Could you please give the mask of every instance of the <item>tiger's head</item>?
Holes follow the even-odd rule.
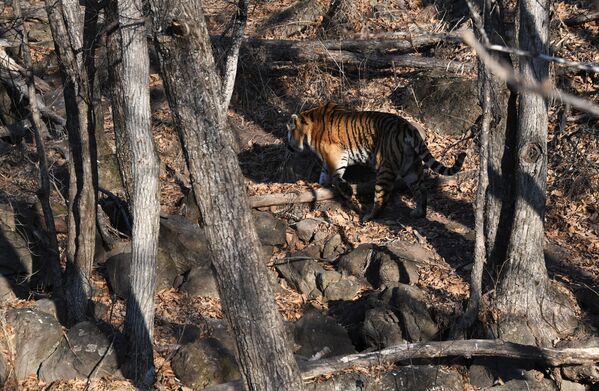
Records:
[[[288,140],[287,147],[294,151],[301,152],[304,150],[304,142],[310,140],[310,133],[312,125],[310,119],[306,118],[302,112],[300,115],[292,114],[290,121],[287,124],[287,132],[288,130],[287,138]]]
[[[333,103],[327,103],[325,104],[313,109],[305,111],[299,114],[293,114],[290,120],[287,124],[288,136],[288,148],[294,151],[303,152],[305,143],[312,148],[314,147],[311,144],[312,136],[323,130],[324,126],[324,118],[326,114],[332,111],[337,110],[338,106]]]

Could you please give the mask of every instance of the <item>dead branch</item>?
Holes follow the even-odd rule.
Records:
[[[399,346],[394,346],[378,351],[323,359],[315,361],[305,362],[301,365],[302,379],[306,381],[324,375],[331,375],[341,371],[350,369],[417,359],[436,359],[450,357],[463,357],[469,359],[473,357],[498,357],[517,360],[529,360],[548,366],[568,366],[593,364],[599,360],[599,348],[544,348],[528,345],[524,345],[496,340],[460,340],[456,341],[443,341],[411,343]],[[242,390],[240,382],[230,382],[206,388],[205,391],[235,391]]]
[[[307,203],[330,200],[336,197],[334,190],[327,188],[318,188],[299,192],[279,193],[250,196],[249,200],[251,208],[255,208],[302,203]],[[464,171],[450,177],[439,176],[435,178],[435,183],[440,186],[453,184],[473,174],[475,171]],[[361,183],[351,185],[354,194],[361,195],[368,195],[374,192],[374,183]]]
[[[292,63],[318,61],[335,66],[341,65],[382,69],[397,66],[431,69],[440,69],[458,73],[469,72],[474,70],[471,64],[412,54],[406,54],[420,48],[437,44],[445,40],[457,41],[461,39],[448,34],[424,34],[420,35],[401,34],[382,38],[343,40],[326,40],[306,41],[288,40],[250,39],[245,40],[242,46],[243,54],[259,58],[261,62],[270,63]],[[213,44],[219,46],[226,46],[228,39],[221,37],[212,37]]]
[[[565,25],[570,26],[574,26],[578,25],[597,20],[599,19],[599,11],[594,11],[590,12],[578,15],[568,18],[563,21]]]
[[[519,90],[529,91],[540,95],[546,98],[557,100],[583,111],[599,117],[599,106],[587,100],[562,91],[547,84],[542,84],[526,80],[512,69],[494,60],[491,56],[475,38],[471,31],[467,31],[462,34],[464,41],[475,50],[480,58],[489,69],[502,80],[512,85]]]
[[[226,58],[225,66],[223,74],[222,99],[223,110],[227,112],[231,98],[233,92],[236,75],[240,48],[242,44],[244,28],[247,22],[248,4],[248,0],[239,0],[238,4],[238,8],[235,16],[231,46],[229,48]]]

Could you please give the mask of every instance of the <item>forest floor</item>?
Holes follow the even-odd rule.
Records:
[[[318,63],[298,64],[292,67],[260,63],[260,57],[241,56],[236,87],[228,115],[238,140],[240,165],[245,176],[248,195],[294,192],[318,188],[317,181],[320,165],[315,156],[291,154],[285,147],[286,124],[291,114],[327,101],[334,101],[357,110],[374,110],[406,114],[398,110],[395,103],[397,91],[405,89],[419,76],[415,69],[398,68],[381,71],[333,69]],[[359,208],[370,203],[368,199],[354,199],[355,209],[331,201],[318,205],[289,205],[264,209],[291,223],[308,218],[318,218],[327,222],[324,229],[341,234],[351,249],[366,242],[384,246],[398,239],[417,244],[431,253],[433,261],[420,267],[418,286],[426,293],[429,306],[450,318],[459,314],[468,295],[469,274],[473,259],[474,221],[473,207],[477,184],[475,172],[478,165],[477,138],[460,135],[442,135],[428,130],[427,142],[432,154],[449,165],[458,151],[465,151],[469,154],[463,169],[469,174],[429,191],[429,213],[426,219],[411,219],[408,211],[415,205],[409,192],[398,192],[375,222],[361,223]],[[599,136],[596,121],[571,110],[562,122],[564,107],[558,102],[551,102],[550,113],[547,207],[545,218],[547,259],[551,278],[562,283],[573,292],[583,287],[599,288]],[[455,27],[463,10],[443,8],[442,2],[407,0],[388,1],[383,12],[376,1],[354,0],[352,9],[348,10],[343,34],[348,37],[362,34],[390,31],[445,32]],[[158,74],[153,72],[151,79],[154,139],[161,159],[161,211],[165,214],[178,214],[188,181],[185,163]],[[552,3],[551,43],[554,55],[581,62],[598,62],[599,28],[596,21],[570,27],[562,22],[569,17],[583,13],[591,7],[588,1],[563,0]],[[30,144],[8,152],[0,151],[0,190],[10,199],[35,205],[37,175],[34,145]],[[280,12],[294,4],[294,0],[251,2],[246,36],[255,38],[308,40],[318,38],[321,18],[290,34]],[[203,318],[223,318],[218,299],[193,297],[172,288],[156,293],[156,317],[168,324],[201,324]],[[575,71],[552,66],[555,83],[559,88],[599,103],[599,77],[595,74]],[[20,389],[85,390],[115,390],[132,388],[130,382],[113,380],[69,381],[47,384],[31,378],[19,384]],[[307,297],[288,287],[281,287],[275,298],[284,318],[291,321],[298,320],[309,305],[326,310],[327,303]],[[203,3],[211,34],[218,34],[226,30],[235,6],[230,1],[210,0]],[[102,277],[98,274],[95,278],[99,293],[94,299],[111,307],[109,322],[118,328],[124,319],[125,303],[111,296]],[[170,365],[170,352],[155,352],[155,360],[158,370],[158,389],[186,389],[176,377]],[[441,44],[431,50],[435,56],[458,61],[474,62],[473,51],[461,44]],[[167,346],[178,343],[169,328],[157,323],[155,337],[156,346]],[[304,243],[297,241],[273,253],[269,266],[290,252],[304,249]],[[114,141],[108,101],[104,98],[106,138],[113,149]],[[32,306],[32,299],[0,303],[2,309]],[[53,166],[61,166],[65,162],[50,150],[48,158]],[[36,57],[40,62],[53,51],[40,46]],[[52,193],[55,203],[61,203],[59,192]],[[329,2],[315,0],[325,11]],[[57,79],[55,75],[42,75],[49,81]],[[63,247],[67,236],[61,232],[60,238]],[[592,317],[582,309],[581,318]],[[473,74],[461,76],[467,79],[476,78]]]

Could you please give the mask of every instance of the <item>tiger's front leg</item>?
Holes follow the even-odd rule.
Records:
[[[347,200],[351,200],[353,194],[353,190],[347,181],[343,178],[346,168],[347,162],[340,153],[341,157],[333,156],[328,156],[326,159],[326,169],[324,166],[321,172],[321,179],[324,171],[327,173],[328,177],[333,188],[337,190],[341,196]]]

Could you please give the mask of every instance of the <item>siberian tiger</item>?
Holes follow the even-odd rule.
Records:
[[[352,189],[343,178],[344,173],[349,164],[368,163],[376,169],[376,182],[373,208],[364,218],[366,222],[377,216],[387,201],[397,177],[403,179],[415,197],[416,207],[410,214],[415,217],[426,217],[427,197],[425,190],[422,186],[423,172],[422,161],[429,168],[442,175],[452,175],[458,172],[462,167],[466,154],[461,152],[452,167],[445,167],[433,157],[417,129],[402,117],[388,113],[368,111],[362,112],[347,111],[332,103],[327,104],[292,116],[287,126],[289,147],[296,151],[303,151],[305,144],[324,162],[319,181],[320,185],[332,185],[344,198],[351,199]]]

